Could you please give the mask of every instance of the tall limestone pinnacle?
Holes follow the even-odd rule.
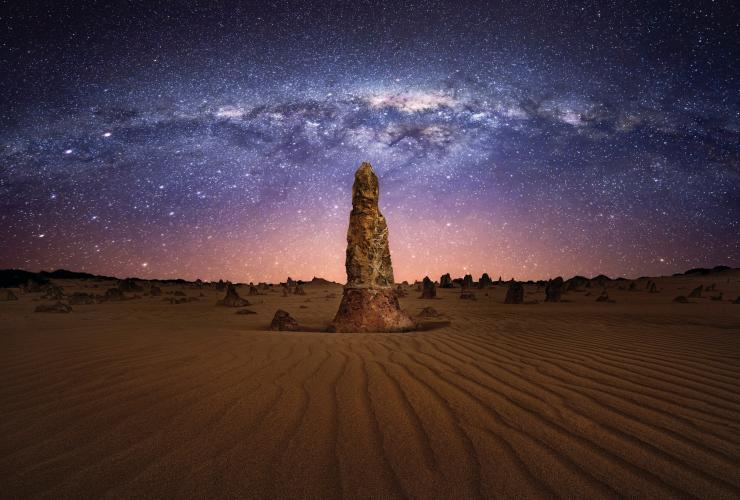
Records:
[[[388,230],[386,222],[379,209],[379,186],[378,179],[369,163],[363,162],[356,172],[353,187],[353,207],[350,217],[347,239],[346,263],[347,279],[339,309],[329,331],[339,332],[391,332],[408,331],[415,328],[415,323],[401,308],[395,291],[393,273],[388,242]]]

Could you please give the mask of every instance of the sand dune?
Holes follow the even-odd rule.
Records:
[[[213,304],[224,294],[210,289],[196,302],[171,306],[159,297],[75,307],[71,314],[33,314],[34,295],[0,305],[0,473],[3,497],[205,497],[310,498],[645,497],[738,498],[740,487],[740,305],[699,299],[693,304],[673,304],[671,298],[711,279],[702,276],[658,279],[660,294],[610,289],[614,304],[596,303],[583,293],[568,293],[568,304],[503,305],[505,286],[477,292],[478,301],[460,301],[458,289],[438,291],[439,300],[420,300],[414,291],[401,303],[412,315],[431,304],[452,324],[435,330],[401,334],[281,333],[265,331],[276,308],[285,308],[303,324],[317,328],[328,324],[337,308],[341,288],[335,285],[307,285],[307,295],[282,297],[277,292],[249,298],[257,315],[242,316]],[[740,276],[735,271],[717,287],[733,298],[740,292]],[[90,284],[59,282],[66,290],[85,289]],[[541,297],[533,286],[526,286],[527,300]]]

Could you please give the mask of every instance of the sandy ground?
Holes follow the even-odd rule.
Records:
[[[420,300],[414,290],[401,304],[413,315],[431,304],[452,324],[437,330],[404,334],[282,333],[265,331],[277,307],[288,310],[304,325],[319,327],[327,325],[337,308],[342,288],[334,285],[307,285],[307,295],[283,297],[275,292],[248,298],[256,315],[236,315],[234,309],[214,306],[222,291],[164,286],[165,292],[181,289],[200,300],[174,306],[157,297],[74,307],[72,314],[33,313],[38,294],[0,304],[0,494],[3,498],[136,497],[371,498],[581,497],[664,497],[740,498],[740,306],[728,302],[740,293],[740,273],[733,271],[717,276],[659,278],[660,294],[609,289],[613,303],[594,303],[597,291],[566,294],[567,304],[503,305],[505,286],[477,292],[476,302],[458,299],[459,290],[440,290],[438,300]],[[692,304],[673,304],[672,297],[713,282],[726,294],[723,303],[699,298]],[[108,283],[58,281],[68,291],[104,292]],[[528,285],[526,300],[544,297]]]

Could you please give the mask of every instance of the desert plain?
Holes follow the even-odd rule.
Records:
[[[525,283],[525,304],[504,304],[506,283],[475,290],[476,300],[460,300],[460,288],[437,289],[437,299],[420,299],[416,286],[407,286],[400,305],[414,318],[427,306],[440,313],[424,331],[401,333],[322,333],[337,311],[342,285],[318,281],[304,284],[305,295],[282,294],[279,285],[252,296],[245,285],[236,288],[255,314],[235,314],[236,308],[216,306],[225,293],[209,285],[160,283],[162,295],[74,306],[70,314],[36,313],[40,294],[16,292],[19,300],[0,302],[0,480],[3,498],[341,498],[684,498],[740,498],[740,305],[731,303],[740,293],[740,269],[706,275],[696,274],[654,278],[658,292],[649,293],[644,280],[608,282],[609,302],[595,302],[600,286],[568,291],[560,303],[546,303],[542,288]],[[66,292],[100,294],[117,283],[97,280],[52,280]],[[308,332],[269,331],[270,321],[278,308],[289,312]],[[699,285],[716,289],[682,304],[672,301]],[[197,299],[173,305],[174,292]],[[710,299],[722,290],[723,300]]]

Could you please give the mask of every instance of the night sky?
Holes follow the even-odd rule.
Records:
[[[395,276],[398,281],[451,273],[536,279],[558,275],[656,275],[721,264],[740,267],[740,153],[739,16],[733,2],[628,2],[317,2],[170,3],[146,2],[4,2],[0,16],[0,268],[67,269],[122,276],[248,281],[280,281],[320,276],[342,282],[353,173],[364,159],[371,162],[381,181],[381,209],[387,218]]]

